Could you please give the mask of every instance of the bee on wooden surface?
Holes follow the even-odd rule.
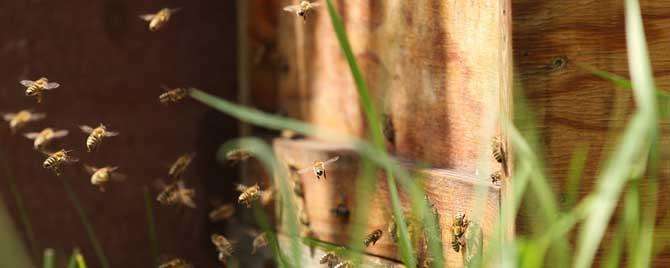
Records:
[[[383,233],[381,229],[376,229],[365,238],[364,243],[367,248],[370,244],[375,245],[376,243],[381,237]]]
[[[170,19],[172,15],[173,15],[182,8],[176,8],[172,9],[168,8],[162,8],[157,12],[153,14],[146,14],[138,16],[143,20],[149,22],[149,27],[150,31],[156,31],[163,27]]]
[[[165,92],[159,95],[159,99],[160,103],[167,106],[168,105],[172,103],[176,103],[187,97],[191,91],[191,88],[177,88],[171,89],[164,87],[163,87]]]
[[[73,151],[69,150],[65,150],[63,149],[53,153],[47,152],[42,152],[49,157],[43,162],[43,168],[54,171],[59,177],[61,174],[61,167],[66,164],[72,164],[80,160],[68,154]]]
[[[332,252],[328,252],[320,258],[319,263],[322,264],[327,264],[328,267],[333,267],[339,263],[340,261],[340,257],[335,254],[335,253],[331,251]]]
[[[42,94],[46,91],[54,89],[60,87],[59,83],[51,82],[45,77],[42,77],[35,81],[27,80],[21,80],[20,83],[27,88],[25,92],[26,96],[34,96],[39,104],[42,100]]]
[[[167,185],[161,180],[157,180],[153,183],[157,188],[161,190],[158,195],[156,199],[159,203],[169,206],[169,205],[180,204],[191,208],[195,208],[197,207],[193,199],[195,195],[195,190],[190,188],[186,188],[183,180],[179,180],[171,184]]]
[[[232,256],[232,255],[234,251],[234,242],[229,241],[229,240],[222,235],[218,234],[214,234],[211,236],[211,240],[214,245],[219,253],[218,257],[219,261],[220,261],[225,264],[230,256]]]
[[[195,153],[190,153],[179,156],[171,166],[168,173],[170,177],[174,178],[175,179],[180,179],[196,155]]]
[[[226,204],[220,205],[219,206],[215,208],[209,213],[209,217],[212,222],[215,222],[231,218],[235,212],[235,208],[234,204],[230,203]]]
[[[170,260],[159,265],[159,268],[193,268],[194,266],[183,259],[179,258],[175,258],[175,259]]]
[[[395,130],[392,119],[390,114],[383,114],[382,116],[383,132],[384,136],[386,139],[390,144],[394,144],[395,142]]]
[[[11,130],[12,134],[14,134],[19,130],[24,127],[30,122],[41,120],[45,118],[47,114],[41,113],[34,113],[30,110],[22,110],[16,113],[7,113],[3,114],[3,119],[8,122]]]
[[[255,255],[256,251],[260,249],[267,246],[268,244],[267,236],[265,232],[259,234],[257,234],[254,239],[253,241],[252,255]]]
[[[108,131],[105,125],[101,124],[95,128],[85,125],[81,125],[80,128],[83,132],[89,134],[86,141],[86,146],[89,152],[90,152],[99,146],[104,138],[113,137],[119,135],[119,132]]]
[[[299,4],[287,6],[283,8],[283,10],[289,12],[294,13],[298,16],[303,18],[304,21],[306,21],[306,17],[308,12],[313,9],[319,7],[321,4],[318,2],[302,1],[301,0]]]
[[[119,167],[110,166],[99,168],[91,166],[85,165],[84,167],[87,172],[91,175],[91,184],[95,186],[99,187],[100,191],[105,192],[105,185],[111,180],[118,181],[122,181],[126,179],[126,175],[116,172]]]
[[[501,171],[496,171],[490,175],[491,180],[493,184],[498,185],[500,184],[500,180],[502,179],[502,175],[503,176]]]
[[[26,138],[34,140],[33,144],[36,150],[40,150],[47,146],[53,139],[60,138],[67,136],[69,132],[68,130],[56,130],[52,128],[46,128],[39,132],[35,132],[25,133],[24,135]]]
[[[325,180],[327,178],[326,169],[325,170],[326,165],[328,165],[336,161],[340,158],[339,156],[335,156],[335,157],[329,159],[325,161],[314,161],[312,166],[311,167],[307,167],[297,171],[298,173],[302,174],[307,172],[312,171],[319,180],[322,176]]]
[[[343,261],[341,261],[334,266],[332,267],[335,268],[353,268],[353,263],[351,261],[347,260]]]
[[[261,187],[257,184],[248,187],[241,184],[237,186],[237,190],[241,192],[241,193],[238,198],[238,203],[245,205],[248,208],[250,208],[252,203],[255,201],[260,199],[262,190],[261,192],[260,188]]]
[[[227,152],[226,153],[226,160],[229,165],[234,165],[240,162],[248,160],[252,155],[252,154],[249,150],[243,149],[234,149]]]
[[[503,148],[503,144],[499,137],[495,136],[492,140],[492,154],[494,158],[498,163],[502,163],[505,159],[505,153]]]
[[[470,222],[465,216],[465,213],[459,212],[454,218],[451,228],[452,239],[451,244],[454,251],[458,252],[465,247],[465,239],[464,235]]]

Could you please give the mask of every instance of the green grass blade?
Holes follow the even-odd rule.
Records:
[[[565,201],[563,206],[567,208],[571,208],[576,204],[578,196],[579,187],[585,166],[588,155],[589,147],[588,145],[579,145],[575,150],[572,155],[568,168],[569,171],[565,188],[565,194],[566,192]]]
[[[70,257],[68,261],[67,268],[77,268],[77,264],[76,257],[77,251],[75,250]]]
[[[153,212],[153,199],[149,190],[147,187],[144,187],[143,190],[146,218],[151,251],[152,253],[153,262],[157,267],[160,263],[159,254],[160,250],[158,238],[156,233],[155,222]]]
[[[62,177],[62,182],[68,197],[72,203],[89,238],[100,263],[103,268],[111,268],[108,261],[94,231],[84,210],[76,194],[72,189],[69,183],[69,179]],[[83,264],[83,257],[81,257],[82,261]],[[79,259],[77,259],[80,265]]]
[[[54,261],[55,263],[55,253],[54,249],[48,248],[44,250],[43,257],[43,267],[46,268],[54,268],[55,266]]]
[[[27,210],[23,201],[23,197],[17,186],[16,182],[12,174],[11,167],[8,163],[9,163],[4,154],[0,160],[3,164],[2,170],[6,173],[4,174],[8,184],[8,188],[14,200],[17,209],[19,214],[19,218],[25,230],[26,236],[28,240],[29,246],[31,250],[31,255],[36,256],[37,252],[37,248],[36,241],[30,219],[28,216]]]
[[[0,237],[2,241],[0,244],[0,267],[35,267],[30,258],[25,246],[16,231],[9,214],[6,209],[3,197],[0,194]]]
[[[75,252],[75,259],[79,268],[86,268],[87,266],[84,258],[80,251],[77,249]]]

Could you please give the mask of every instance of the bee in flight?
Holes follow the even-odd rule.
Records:
[[[63,149],[56,152],[50,153],[52,152],[42,152],[48,157],[43,163],[43,167],[50,170],[54,171],[59,177],[61,173],[61,169],[64,164],[72,164],[80,160],[68,154],[72,151]]]
[[[503,175],[501,171],[496,171],[490,175],[491,180],[494,185],[499,185],[500,183],[501,178],[502,180]]]
[[[171,89],[164,87],[165,92],[159,95],[159,99],[160,103],[167,106],[168,105],[172,103],[176,103],[187,97],[191,90],[192,89],[178,88]]]
[[[35,81],[27,80],[21,80],[20,83],[27,88],[25,92],[26,96],[34,96],[39,104],[42,100],[42,94],[46,91],[54,89],[60,87],[59,83],[49,82],[47,78],[42,77]]]
[[[306,21],[307,12],[321,5],[320,4],[319,2],[314,2],[306,1],[302,0],[299,4],[287,6],[283,8],[283,10],[289,12],[294,13],[298,16],[303,18],[304,21]]]
[[[505,159],[505,152],[503,148],[503,144],[500,138],[495,136],[492,140],[492,145],[491,143],[492,149],[492,154],[495,160],[499,163],[503,163]]]
[[[168,173],[170,177],[174,178],[175,179],[180,179],[196,155],[195,153],[189,153],[182,155],[175,160],[175,162],[171,165]]]
[[[252,255],[256,255],[254,254],[260,249],[267,246],[268,244],[267,236],[265,232],[263,232],[259,234],[251,234],[255,237],[252,244],[253,248],[252,249]]]
[[[89,134],[89,135],[86,141],[86,146],[89,152],[97,148],[104,138],[111,137],[119,135],[119,132],[112,132],[107,130],[105,125],[101,124],[95,128],[85,125],[80,126],[80,129],[85,133]]]
[[[238,198],[238,203],[243,204],[248,208],[250,208],[252,203],[257,200],[261,198],[262,192],[259,185],[257,184],[248,187],[241,184],[237,186],[237,190],[241,192],[241,193]]]
[[[311,167],[307,167],[297,171],[298,173],[302,174],[312,170],[318,180],[322,177],[325,179],[327,178],[326,169],[325,170],[326,165],[330,164],[336,161],[341,157],[337,156],[336,156],[332,158],[322,162],[323,161],[314,161],[312,166]]]
[[[114,166],[110,166],[98,168],[91,166],[85,165],[84,167],[87,172],[91,175],[91,184],[95,186],[99,187],[100,191],[104,192],[105,190],[104,186],[111,180],[117,181],[121,181],[125,180],[126,176],[122,174],[115,171],[119,168]]]
[[[222,235],[218,234],[214,234],[211,236],[211,240],[214,245],[219,253],[218,257],[221,262],[225,264],[226,263],[228,258],[233,255],[234,249],[233,247],[235,243],[230,241]]]
[[[159,268],[193,268],[193,265],[192,265],[184,260],[184,259],[179,258],[175,258],[175,259],[170,260],[159,265]]]
[[[157,12],[153,14],[146,14],[138,16],[143,20],[149,22],[149,27],[150,31],[156,31],[163,27],[170,19],[172,15],[173,15],[182,8],[176,8],[172,9],[168,8],[162,8]]]
[[[13,134],[19,130],[27,125],[27,123],[44,119],[47,115],[43,113],[34,113],[30,110],[22,110],[17,113],[7,113],[3,114],[3,119],[8,122],[9,122],[10,128]]]
[[[253,154],[249,151],[244,149],[234,149],[227,152],[226,153],[226,159],[229,164],[230,165],[234,165],[242,161],[245,161],[249,159],[252,155]]]
[[[465,233],[470,223],[470,221],[466,218],[464,213],[459,212],[454,218],[451,228],[452,239],[451,244],[454,251],[458,252],[465,247]]]
[[[197,207],[193,199],[195,195],[195,190],[190,188],[186,188],[183,180],[179,180],[171,184],[167,185],[163,181],[159,179],[154,182],[155,187],[161,190],[161,191],[158,195],[156,200],[160,203],[167,206],[177,204],[181,204],[188,207],[193,208]]]
[[[68,135],[68,130],[56,130],[52,128],[46,128],[39,132],[35,132],[25,133],[24,135],[26,138],[34,140],[34,148],[37,150],[41,150],[45,147],[50,143],[52,139],[60,138],[64,137]]]
[[[234,204],[230,203],[226,204],[219,205],[215,208],[209,213],[209,217],[212,222],[215,222],[231,218],[235,212],[235,208]]]
[[[328,252],[320,258],[319,263],[322,264],[327,264],[329,268],[330,267],[333,267],[339,263],[340,263],[340,257],[335,254],[335,253],[331,251],[332,252]]]
[[[383,233],[381,229],[376,229],[365,238],[364,243],[367,248],[370,244],[375,245],[376,243],[381,237]]]

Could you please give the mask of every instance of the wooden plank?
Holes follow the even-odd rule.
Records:
[[[346,145],[334,144],[311,140],[298,140],[276,139],[274,143],[274,149],[281,160],[293,163],[299,167],[308,166],[315,160],[324,160],[336,155],[342,158],[327,168],[328,179],[316,180],[312,173],[299,176],[304,188],[305,208],[310,222],[310,226],[317,239],[343,245],[348,243],[348,228],[350,224],[361,224],[353,221],[345,221],[335,216],[331,211],[340,201],[340,194],[344,193],[346,197],[345,202],[351,210],[354,206],[355,181],[358,173],[358,159],[354,151]],[[442,229],[443,244],[449,267],[463,267],[462,257],[451,249],[449,230],[454,215],[459,212],[463,212],[482,226],[485,249],[491,240],[499,220],[500,190],[488,181],[480,181],[475,178],[446,170],[438,169],[417,170],[421,176],[416,178],[424,188],[440,214],[440,225]],[[368,228],[369,232],[377,228],[382,229],[385,233],[377,244],[368,248],[368,253],[398,260],[398,249],[387,234],[387,227],[390,221],[390,201],[387,184],[381,175],[377,184],[377,189],[369,205],[370,210]],[[400,192],[405,210],[409,211],[406,193]]]

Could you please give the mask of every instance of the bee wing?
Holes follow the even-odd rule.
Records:
[[[60,85],[60,84],[55,82],[51,82],[47,84],[45,88],[47,90],[58,88]]]
[[[246,186],[241,184],[237,184],[236,189],[237,191],[242,192],[246,191],[249,188]]]
[[[26,87],[28,87],[32,86],[35,82],[36,81],[26,80],[21,80],[19,83]]]
[[[46,114],[44,113],[32,113],[29,120],[31,121],[35,121],[44,119],[46,116]]]
[[[320,6],[321,6],[321,2],[319,1],[313,1],[315,2],[311,2],[310,5],[312,8],[316,8]]]
[[[324,160],[324,165],[326,165],[332,163],[336,161],[341,157],[338,156],[336,156],[332,158],[325,161]]]
[[[10,121],[17,116],[15,115],[17,114],[11,113],[6,113],[4,114],[3,115],[3,119],[6,121]]]
[[[52,138],[61,138],[67,136],[69,132],[68,130],[58,130],[53,133]]]
[[[78,162],[81,159],[75,158],[77,157],[68,156],[67,160],[66,161],[70,163]]]
[[[303,174],[313,170],[313,168],[311,165],[310,167],[306,167],[297,171],[297,173]]]
[[[32,132],[30,133],[25,133],[24,136],[29,139],[34,139],[40,134],[37,132]]]
[[[169,9],[170,13],[170,14],[174,14],[181,10],[182,8],[183,7],[179,7],[177,8]]]
[[[120,134],[119,132],[105,131],[105,132],[104,136],[107,137],[111,137],[116,136]]]
[[[97,171],[99,169],[93,166],[85,165],[84,164],[84,168],[88,174],[89,173],[91,175]]]
[[[80,125],[79,128],[84,132],[89,134],[93,132],[93,128],[89,126],[85,125]]]
[[[140,19],[147,21],[151,21],[155,16],[155,14],[146,14],[138,16]]]
[[[294,13],[301,9],[301,6],[299,5],[289,5],[291,6],[287,6],[283,8],[283,10],[289,12]]]
[[[116,172],[112,172],[111,175],[111,179],[115,181],[124,181],[128,178],[127,177],[125,174]]]

